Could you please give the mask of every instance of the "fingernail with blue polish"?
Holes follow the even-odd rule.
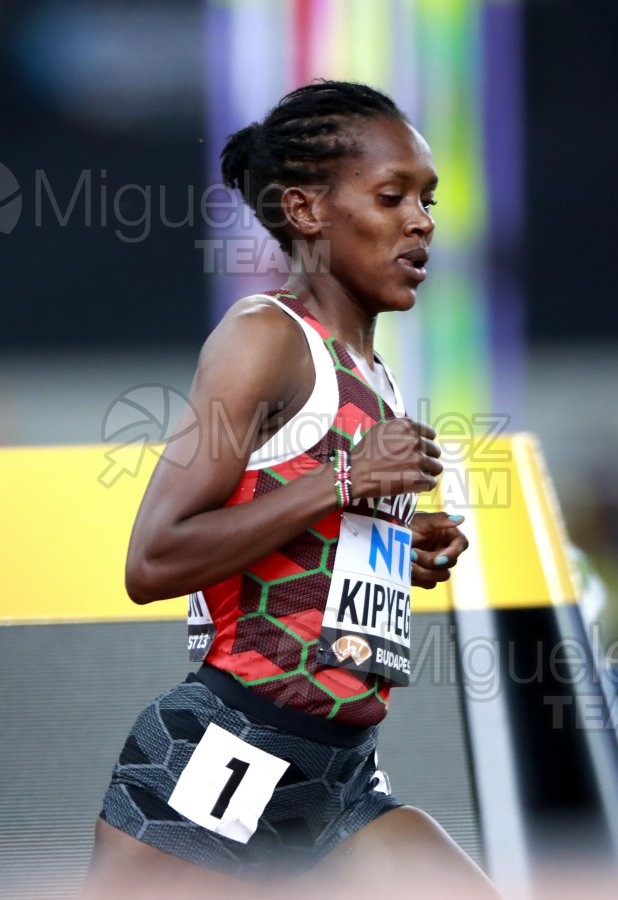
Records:
[[[436,557],[434,561],[434,564],[438,566],[442,566],[448,563],[448,557],[444,555],[439,555],[441,556]]]
[[[458,515],[454,514],[448,516],[449,520],[453,521],[454,522],[459,522],[463,521],[464,517],[463,515]]]
[[[417,552],[413,549],[411,549],[410,553],[410,557],[413,562],[417,561],[418,560],[418,556]]]

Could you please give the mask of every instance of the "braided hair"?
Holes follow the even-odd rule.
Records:
[[[262,123],[255,122],[229,137],[221,155],[221,166],[224,182],[229,188],[239,188],[245,201],[254,211],[258,219],[279,242],[285,251],[290,252],[290,243],[280,205],[281,195],[287,186],[331,183],[337,163],[341,158],[359,155],[360,151],[353,125],[363,119],[386,117],[408,122],[406,117],[388,96],[362,83],[322,80],[301,87],[286,95],[268,114]]]

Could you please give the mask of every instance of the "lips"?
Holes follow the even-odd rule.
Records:
[[[427,273],[425,267],[429,258],[428,251],[420,246],[399,255],[396,259],[396,263],[402,268],[415,283],[421,283],[426,277]]]

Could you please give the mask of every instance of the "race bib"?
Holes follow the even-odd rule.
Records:
[[[390,681],[408,685],[410,670],[410,630],[411,532],[408,528],[379,519],[350,513],[343,513],[330,588],[319,641],[318,660],[321,664],[340,666],[379,675]]]
[[[210,648],[217,632],[203,594],[200,590],[199,592],[190,594],[188,598],[188,649],[190,661],[202,661]]]
[[[289,766],[288,762],[250,744],[214,723],[210,723],[179,778],[168,802],[169,806],[200,826],[240,843],[247,843],[257,829],[259,820],[278,783]]]

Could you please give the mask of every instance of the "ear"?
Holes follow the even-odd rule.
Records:
[[[314,237],[319,235],[325,223],[322,199],[326,193],[324,187],[315,188],[295,186],[286,188],[281,195],[281,207],[288,223],[299,233],[306,237]]]

